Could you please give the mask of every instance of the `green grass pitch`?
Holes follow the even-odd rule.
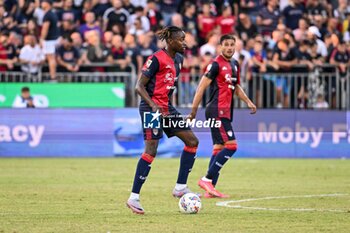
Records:
[[[179,159],[155,159],[151,172],[141,194],[141,201],[147,213],[143,216],[135,215],[124,206],[130,192],[137,159],[68,159],[61,159],[0,159],[0,233],[43,232],[91,232],[95,233],[132,232],[289,232],[350,232],[350,160],[344,160],[233,159],[223,168],[218,185],[219,190],[232,196],[229,200],[236,200],[252,198],[327,194],[349,194],[342,196],[261,200],[240,203],[241,206],[280,209],[316,209],[313,211],[235,209],[216,206],[217,199],[202,199],[203,209],[198,215],[182,215],[178,209],[178,200],[170,196],[175,182],[178,169]],[[188,181],[190,186],[194,191],[200,191],[196,184],[197,180],[206,170],[208,159],[198,159]],[[335,210],[340,212],[331,212],[327,210]]]

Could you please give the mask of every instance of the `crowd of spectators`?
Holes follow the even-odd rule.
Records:
[[[242,77],[248,81],[252,79],[252,72],[280,71],[288,72],[297,64],[305,64],[308,71],[314,70],[315,66],[327,63],[336,65],[344,76],[350,63],[350,5],[348,0],[191,0],[38,0],[0,0],[0,71],[9,71],[15,69],[15,64],[20,62],[22,71],[35,74],[43,63],[47,60],[51,79],[55,80],[56,72],[78,72],[83,64],[102,63],[112,64],[120,70],[127,69],[129,63],[133,63],[138,73],[147,57],[165,45],[155,37],[155,32],[164,26],[173,25],[183,28],[186,33],[187,47],[181,81],[186,88],[194,74],[201,73],[214,56],[218,55],[218,44],[220,35],[229,33],[237,35],[235,58],[240,61]],[[104,71],[105,67],[94,67],[92,71]],[[282,87],[277,90],[284,93],[283,82],[279,82]]]

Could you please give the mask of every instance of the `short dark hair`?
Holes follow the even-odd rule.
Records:
[[[305,17],[302,17],[299,19],[300,20],[298,21],[303,20],[309,25],[310,23],[309,19]]]
[[[221,36],[220,40],[220,44],[221,44],[226,40],[234,40],[236,43],[236,38],[231,34],[226,34],[222,36]]]
[[[62,36],[63,39],[68,41],[69,43],[73,43],[73,41],[70,35],[66,34]]]
[[[30,92],[30,91],[29,87],[23,87],[21,90],[22,94],[24,92]]]
[[[317,46],[317,42],[314,40],[313,40],[309,42],[311,47],[316,46]]]
[[[2,30],[4,31],[0,31],[0,36],[7,36],[7,38],[10,34],[10,31],[8,30]]]
[[[196,5],[192,2],[188,1],[186,1],[184,5],[184,11],[191,7],[191,6],[195,6]]]
[[[51,0],[41,0],[41,2],[46,2],[50,4],[51,6],[53,3],[53,1]]]
[[[279,41],[280,42],[285,43],[288,47],[290,43],[289,40],[288,40],[284,38]]]
[[[311,44],[309,40],[303,39],[305,40],[300,41],[300,44],[298,45],[303,46],[310,46]]]
[[[135,6],[135,12],[141,11],[142,13],[144,10],[145,9],[141,6],[137,6],[136,8]]]

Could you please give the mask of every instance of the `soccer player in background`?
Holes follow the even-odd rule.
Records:
[[[167,116],[178,116],[169,120],[173,121],[184,120],[179,116],[180,114],[172,105],[170,100],[176,85],[183,61],[182,53],[184,53],[186,47],[185,40],[185,33],[178,27],[171,26],[163,29],[158,34],[159,40],[165,40],[166,44],[166,48],[157,51],[147,59],[142,69],[142,73],[136,84],[136,92],[140,95],[142,99],[140,103],[139,110],[143,126],[146,120],[144,115],[151,112],[154,118],[160,116],[160,121],[167,120]],[[138,162],[135,175],[131,194],[126,204],[134,213],[140,214],[144,214],[144,210],[141,205],[139,195],[141,188],[147,177],[150,171],[152,163],[156,155],[159,139],[163,138],[163,130],[168,137],[176,136],[184,142],[185,146],[182,153],[180,161],[180,165],[177,182],[173,191],[173,197],[180,197],[190,191],[186,184],[188,176],[194,164],[196,152],[198,144],[198,140],[189,127],[177,128],[167,128],[153,129],[144,127],[143,129],[145,146],[145,150]]]
[[[199,186],[206,191],[204,197],[217,197],[224,198],[229,196],[219,192],[215,187],[218,180],[220,170],[228,160],[237,151],[237,144],[231,123],[233,111],[233,95],[235,94],[248,105],[253,115],[256,111],[256,107],[246,95],[240,85],[239,63],[232,57],[235,52],[235,37],[231,35],[224,35],[220,38],[221,54],[214,59],[212,63],[208,65],[206,71],[199,84],[193,102],[192,111],[188,119],[192,120],[196,116],[198,107],[205,91],[210,85],[210,99],[206,109],[206,119],[212,118],[221,121],[221,128],[211,128],[211,132],[213,143],[213,154],[210,161],[208,170],[206,175],[197,182]]]

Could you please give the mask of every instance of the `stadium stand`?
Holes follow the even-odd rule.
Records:
[[[216,55],[219,36],[224,33],[233,33],[238,37],[235,58],[241,63],[241,76],[242,84],[258,107],[273,108],[313,108],[350,109],[350,100],[350,6],[348,0],[219,0],[208,1],[170,0],[165,1],[149,0],[27,0],[0,0],[0,82],[43,82],[47,81],[64,82],[125,82],[127,89],[131,91],[144,61],[155,51],[165,45],[155,38],[155,31],[171,24],[182,27],[186,33],[188,47],[175,101],[178,106],[190,106],[199,79],[212,57]],[[57,66],[57,74],[51,70],[56,66],[48,66],[44,61],[45,43],[42,39],[42,27],[47,20],[47,13],[43,8],[43,2],[50,4],[56,17],[59,34],[55,54]],[[136,106],[137,101],[133,95],[129,95],[128,106]],[[236,107],[245,107],[236,102]],[[47,38],[55,38],[48,33]],[[50,28],[49,33],[56,30]]]

